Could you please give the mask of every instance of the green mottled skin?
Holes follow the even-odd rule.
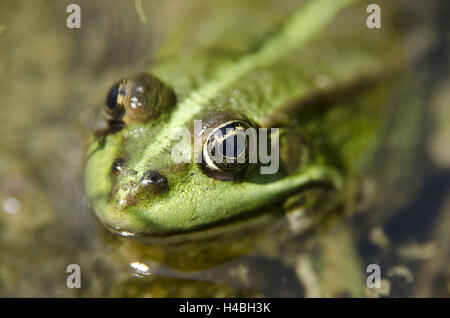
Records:
[[[273,19],[266,19],[272,11],[262,3],[254,6],[252,15],[241,12],[243,19],[235,22],[231,5],[216,9],[203,21],[182,21],[169,30],[156,55],[155,62],[148,71],[173,89],[177,97],[177,104],[159,116],[144,123],[133,123],[116,133],[108,135],[102,147],[96,138],[92,138],[85,167],[86,191],[95,212],[103,223],[116,231],[153,236],[165,236],[215,228],[227,221],[241,219],[274,206],[281,206],[307,186],[319,182],[331,184],[337,190],[336,203],[346,204],[354,195],[351,185],[370,163],[370,158],[378,143],[385,109],[386,88],[383,84],[383,70],[392,68],[387,57],[400,56],[389,28],[377,34],[365,27],[365,7],[355,1],[317,0],[300,2],[295,8],[280,5],[280,11],[273,14]],[[248,169],[241,181],[222,181],[211,178],[202,172],[197,164],[174,164],[170,156],[172,147],[179,141],[171,139],[176,127],[191,128],[194,119],[203,119],[207,112],[219,112],[232,109],[248,118],[259,127],[280,126],[281,167],[278,173],[271,175],[261,175],[258,169]],[[168,178],[169,190],[165,193],[142,193],[132,204],[127,201],[129,191],[123,186],[137,184],[147,169],[156,169]],[[137,175],[111,175],[111,164],[118,157],[127,159],[127,167],[137,171]],[[347,87],[347,97],[333,99],[326,108],[319,102],[321,96],[335,96],[329,92],[339,92],[342,86]],[[316,96],[317,104],[304,110],[300,105],[311,96]],[[365,81],[374,82],[360,90],[357,84]],[[284,120],[276,121],[284,115]]]

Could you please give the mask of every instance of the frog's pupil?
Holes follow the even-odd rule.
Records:
[[[107,107],[111,110],[115,110],[117,106],[117,99],[119,91],[119,84],[117,84],[113,86],[109,92],[106,103]]]
[[[236,135],[228,137],[222,142],[221,148],[223,156],[236,158],[238,155],[243,145],[239,145],[240,141],[237,137]]]
[[[227,137],[220,142],[219,148],[223,156],[230,158],[237,158],[241,153],[245,151],[246,143],[246,138],[238,138],[238,135],[236,134],[237,130],[235,123],[224,127],[220,129],[220,134]]]

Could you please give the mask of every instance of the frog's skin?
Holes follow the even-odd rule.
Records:
[[[106,132],[101,138],[93,137],[88,150],[85,168],[86,191],[96,215],[107,227],[124,236],[135,236],[168,241],[210,237],[237,223],[247,231],[255,216],[269,211],[271,216],[292,210],[305,203],[309,225],[321,224],[339,208],[341,212],[353,206],[358,180],[371,163],[371,159],[378,146],[383,128],[391,76],[407,58],[390,27],[377,34],[365,27],[366,4],[348,0],[302,1],[296,8],[285,8],[284,19],[254,19],[262,26],[257,30],[217,23],[233,16],[231,8],[218,8],[200,30],[210,30],[202,35],[194,22],[175,27],[162,44],[151,68],[138,76],[158,79],[162,83],[165,93],[159,96],[162,105],[148,118],[134,120],[125,114],[123,127]],[[172,138],[178,128],[192,129],[194,120],[202,120],[215,126],[226,119],[245,118],[256,127],[280,127],[280,169],[276,174],[262,175],[256,165],[250,165],[241,177],[234,180],[223,180],[210,175],[197,162],[175,164],[171,157],[172,147],[180,141]],[[140,182],[149,170],[157,171],[164,179],[164,189],[149,189]],[[113,173],[112,168],[116,159],[122,160],[121,172]],[[186,36],[193,41],[186,45]],[[261,4],[260,11],[269,10]]]

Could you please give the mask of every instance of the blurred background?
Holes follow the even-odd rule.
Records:
[[[119,78],[146,69],[152,62],[153,54],[170,24],[183,18],[189,6],[207,7],[224,5],[225,1],[144,1],[140,2],[111,0],[75,1],[81,8],[81,29],[67,29],[66,24],[66,7],[74,1],[0,1],[0,293],[1,297],[74,297],[143,296],[147,297],[176,296],[252,296],[297,297],[310,296],[302,281],[301,257],[296,266],[289,266],[275,258],[244,257],[218,269],[196,275],[187,275],[164,270],[148,276],[137,275],[130,265],[133,261],[116,260],[121,248],[98,223],[87,205],[82,186],[83,150],[96,113],[103,104],[107,90]],[[360,236],[353,242],[364,264],[382,263],[382,276],[388,288],[374,293],[366,291],[364,296],[409,297],[449,297],[450,292],[450,82],[448,46],[450,35],[445,1],[422,1],[415,9],[404,6],[417,27],[431,30],[438,40],[438,48],[428,57],[431,74],[428,87],[426,115],[423,119],[424,131],[416,174],[417,190],[385,224],[374,224],[365,235]],[[66,288],[66,266],[72,263],[81,264],[83,278],[81,290]],[[343,227],[357,228],[365,216],[358,215],[345,221]],[[297,1],[281,1],[286,8]],[[331,293],[321,296],[343,296]],[[274,19],[283,16],[274,12]],[[204,17],[197,11],[199,21]]]

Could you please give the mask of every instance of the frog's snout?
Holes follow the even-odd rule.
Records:
[[[147,170],[143,175],[141,179],[140,184],[147,189],[157,192],[167,191],[168,187],[168,183],[167,178],[158,171],[156,170]]]

